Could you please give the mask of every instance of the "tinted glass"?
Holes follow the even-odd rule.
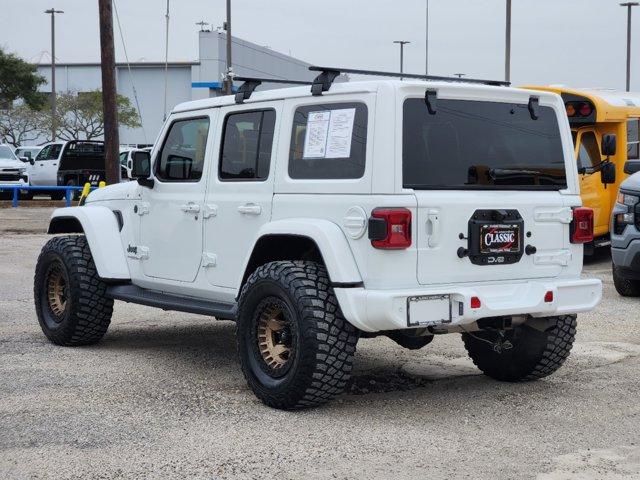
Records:
[[[367,129],[367,106],[361,103],[342,103],[338,104],[323,104],[300,107],[296,110],[293,123],[288,170],[290,177],[296,179],[353,179],[362,177],[365,169]]]
[[[578,154],[578,168],[592,167],[601,162],[600,149],[595,134],[589,131],[582,134],[580,142],[580,148]]]
[[[209,118],[198,118],[196,119],[180,120],[173,123],[166,137],[161,151],[156,162],[156,175],[159,179],[167,181],[197,181],[201,178],[204,166],[205,152],[209,126]]]
[[[237,113],[228,115],[225,122],[219,168],[219,178],[224,181],[241,180],[263,180],[268,177],[275,125],[275,112],[270,110]]]
[[[638,119],[634,119],[627,122],[627,155],[628,159],[640,159],[640,122]]]
[[[537,107],[537,120],[532,119],[526,104],[518,104],[438,99],[436,113],[432,116],[428,112],[423,98],[405,100],[403,119],[403,184],[405,188],[422,189],[510,189],[557,189],[566,188],[566,177],[562,144],[556,114],[551,107]]]

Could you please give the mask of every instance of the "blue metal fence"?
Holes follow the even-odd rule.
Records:
[[[12,200],[12,207],[18,207],[20,191],[45,191],[49,192],[54,191],[65,191],[65,198],[67,207],[71,206],[73,191],[82,191],[83,187],[81,186],[33,186],[11,185],[4,185],[0,184],[0,191],[11,190],[13,191]],[[92,185],[91,190],[98,188]]]

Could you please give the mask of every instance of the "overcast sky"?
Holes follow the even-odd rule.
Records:
[[[398,70],[399,51],[393,40],[409,40],[405,53],[405,71],[423,73],[425,66],[425,0],[232,0],[233,34],[318,65],[391,70]],[[625,88],[626,9],[619,6],[619,0],[513,0],[512,80],[516,84],[538,84],[561,83],[569,85]],[[429,69],[431,74],[446,75],[462,72],[472,77],[501,79],[504,74],[504,36],[505,0],[430,0]],[[61,62],[99,61],[99,48],[97,0],[0,0],[0,45],[30,61],[36,61],[50,49],[49,16],[41,12],[53,6],[66,12],[57,18],[56,59]],[[130,60],[158,61],[164,59],[164,24],[165,0],[115,0]],[[225,13],[225,0],[171,0],[169,60],[197,60],[197,21],[204,20],[221,26]],[[640,91],[640,7],[635,10],[633,42],[635,63],[632,67],[632,89]],[[124,60],[122,44],[114,21],[118,62]]]

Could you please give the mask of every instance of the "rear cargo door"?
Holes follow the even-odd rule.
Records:
[[[562,190],[566,188],[565,162],[556,111],[550,107],[537,107],[534,119],[526,104],[498,102],[438,99],[436,113],[429,113],[424,100],[408,98],[403,105],[403,187],[414,189],[418,210],[417,219],[415,223],[418,255],[417,276],[420,284],[431,284],[557,277],[572,258],[568,243],[572,210],[564,206]]]

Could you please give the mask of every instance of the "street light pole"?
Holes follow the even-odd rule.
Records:
[[[511,0],[506,0],[506,15],[505,38],[505,81],[510,83],[511,57]]]
[[[425,36],[425,75],[428,75],[429,69],[429,0],[426,0],[426,14],[425,23],[426,27]]]
[[[51,141],[55,141],[57,136],[56,127],[57,106],[56,104],[57,100],[56,96],[55,75],[55,14],[59,13],[60,14],[65,12],[52,8],[44,11],[45,14],[51,14],[51,133],[52,137]]]
[[[401,74],[405,71],[403,70],[404,60],[404,45],[411,43],[408,41],[400,40],[398,41],[393,41],[393,43],[401,45],[400,46],[400,72]],[[401,80],[403,79],[401,75],[400,81]]]
[[[232,57],[232,44],[231,21],[231,0],[226,0],[226,31],[227,35],[226,50],[226,62],[225,85],[224,84],[225,93],[229,95],[232,94],[233,82]]]
[[[626,70],[626,91],[629,92],[630,90],[631,68],[631,43],[632,7],[640,5],[640,3],[636,2],[627,2],[625,3],[621,3],[620,6],[627,7],[627,47]]]

